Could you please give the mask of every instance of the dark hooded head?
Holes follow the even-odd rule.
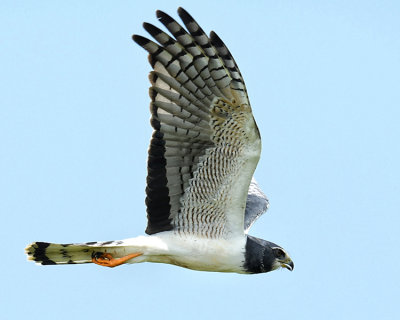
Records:
[[[271,242],[265,241],[265,240],[250,236],[247,236],[246,248],[245,257],[245,261],[243,265],[245,272],[250,273],[263,273],[275,270],[281,267],[287,268],[288,270],[292,271],[294,267],[294,263],[284,249],[277,245]]]

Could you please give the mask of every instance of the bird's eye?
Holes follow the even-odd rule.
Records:
[[[274,248],[273,251],[276,258],[280,259],[284,258],[286,254],[285,253],[282,249],[278,248]]]

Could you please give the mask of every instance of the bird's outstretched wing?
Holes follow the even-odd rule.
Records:
[[[251,181],[248,192],[244,220],[244,225],[245,233],[248,233],[249,230],[254,223],[260,216],[266,212],[269,206],[269,202],[265,194],[261,190],[254,177]]]
[[[208,37],[193,18],[184,9],[179,8],[178,13],[186,27],[187,31],[168,15],[157,10],[157,16],[161,23],[168,29],[172,36],[148,23],[144,23],[144,27],[158,43],[137,35],[132,39],[149,52],[149,61],[154,70],[150,74],[151,124],[154,129],[149,150],[146,198],[148,221],[146,233],[151,234],[173,229],[181,233],[194,234],[211,238],[229,238],[244,234],[244,213],[249,185],[260,156],[261,141],[258,129],[254,120],[243,79],[233,58],[226,46],[213,31]]]

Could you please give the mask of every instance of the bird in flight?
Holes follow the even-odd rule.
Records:
[[[150,73],[151,124],[154,129],[148,150],[146,201],[148,222],[145,236],[116,241],[59,244],[35,241],[26,248],[27,258],[43,265],[93,263],[102,266],[113,267],[128,263],[153,262],[171,264],[195,270],[251,274],[268,272],[282,267],[293,271],[294,264],[285,250],[277,244],[248,235],[249,227],[268,209],[268,201],[253,177],[261,153],[261,138],[253,115],[244,81],[238,67],[229,50],[214,31],[208,36],[187,11],[179,7],[178,13],[186,29],[164,12],[156,11],[157,18],[171,34],[166,33],[152,24],[144,23],[144,28],[156,41],[134,34],[132,39],[149,53],[149,61],[153,69]]]

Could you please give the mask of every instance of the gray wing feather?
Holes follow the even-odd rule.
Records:
[[[250,184],[247,197],[245,212],[244,221],[244,225],[245,233],[247,233],[253,224],[260,216],[266,212],[269,206],[269,202],[265,194],[261,190],[253,176]]]

